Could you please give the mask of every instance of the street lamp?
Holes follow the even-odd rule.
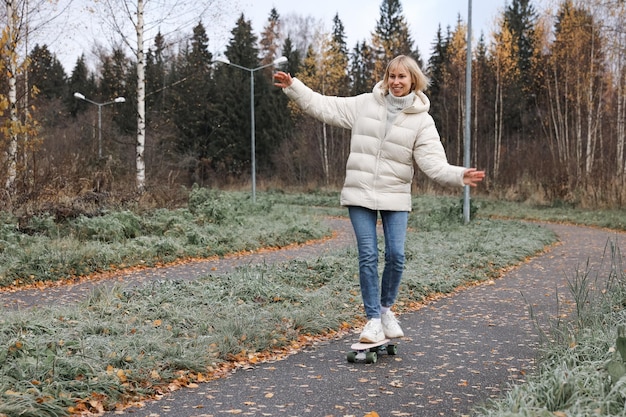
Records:
[[[226,57],[219,57],[214,60],[217,62],[232,66],[250,72],[250,87],[251,91],[250,96],[251,130],[251,165],[252,187],[252,200],[254,204],[256,201],[256,179],[255,134],[254,96],[254,72],[261,69],[266,68],[270,66],[279,65],[288,61],[288,57],[281,56],[269,64],[254,68],[249,68],[232,63]]]
[[[106,105],[117,103],[123,103],[127,100],[123,97],[118,97],[111,101],[100,103],[91,100],[87,98],[82,94],[78,92],[75,92],[74,95],[75,98],[86,101],[97,106],[98,106],[98,158],[102,158],[102,137],[101,133],[102,131],[101,124],[102,126],[101,118],[102,120],[101,113],[102,107]]]
[[[472,71],[472,42],[471,38],[472,34],[472,0],[468,0],[468,14],[467,37],[466,66],[466,99],[465,108],[464,153],[464,164],[466,168],[469,168],[471,164],[471,93]],[[466,185],[464,188],[463,205],[463,216],[464,224],[468,224],[470,220],[470,187]]]

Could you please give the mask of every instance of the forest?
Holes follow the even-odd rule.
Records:
[[[174,41],[159,33],[152,44],[129,51],[124,42],[110,49],[101,49],[97,68],[90,68],[82,55],[68,73],[47,44],[36,44],[23,56],[24,9],[20,0],[6,0],[5,26],[0,46],[0,144],[3,162],[0,166],[1,209],[28,212],[51,210],[58,214],[84,206],[139,200],[157,206],[175,205],[180,192],[195,185],[212,188],[241,189],[294,190],[337,189],[342,185],[350,133],[309,118],[291,105],[282,92],[273,86],[272,73],[278,69],[288,71],[322,94],[344,96],[370,92],[383,73],[387,61],[400,53],[416,57],[431,81],[428,91],[432,113],[451,164],[463,165],[464,126],[469,116],[471,136],[471,165],[487,171],[487,181],[475,192],[511,201],[593,208],[621,208],[625,201],[626,161],[626,35],[623,28],[626,6],[622,0],[560,1],[552,8],[540,12],[531,0],[508,1],[488,34],[472,35],[472,65],[471,114],[465,114],[467,36],[468,24],[459,17],[455,27],[439,27],[426,60],[416,46],[409,27],[420,24],[405,15],[400,0],[382,0],[372,37],[348,46],[341,16],[335,15],[330,33],[312,24],[308,16],[282,18],[279,10],[271,9],[261,33],[254,34],[250,21],[242,13],[233,26],[223,56],[212,56],[205,22],[199,21],[188,34],[180,34]],[[416,170],[415,192],[443,192]],[[137,45],[143,45],[140,17],[136,19]],[[284,56],[288,60],[279,66],[272,63]],[[144,0],[137,0],[138,12]]]

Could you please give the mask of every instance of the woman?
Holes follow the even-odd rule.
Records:
[[[275,85],[279,87],[307,113],[325,123],[351,130],[350,153],[347,160],[345,181],[341,194],[341,204],[347,207],[356,237],[359,257],[359,279],[367,322],[360,336],[360,342],[375,343],[387,338],[404,337],[403,332],[391,309],[396,299],[402,276],[405,258],[404,251],[408,214],[411,209],[411,183],[414,175],[413,160],[427,176],[441,184],[453,186],[476,186],[484,177],[484,171],[449,165],[433,120],[429,113],[430,103],[424,92],[429,82],[414,59],[401,55],[389,62],[382,80],[374,87],[373,92],[352,97],[330,97],[314,92],[300,81],[289,74],[279,71],[274,75]],[[379,212],[382,221],[385,245],[385,263],[380,284],[378,274],[377,221]]]

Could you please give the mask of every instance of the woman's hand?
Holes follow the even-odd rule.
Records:
[[[470,186],[474,187],[485,178],[485,171],[479,171],[474,168],[469,168],[464,171],[463,178],[463,183]]]
[[[280,71],[279,71],[274,74],[275,83],[273,84],[277,87],[282,88],[286,88],[292,85],[293,80],[290,74]]]

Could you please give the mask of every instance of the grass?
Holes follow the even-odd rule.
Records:
[[[281,195],[267,194],[259,197],[257,204],[251,204],[248,193],[226,193],[213,190],[194,188],[190,193],[188,207],[172,210],[161,209],[148,212],[134,212],[130,211],[108,212],[96,217],[83,216],[58,223],[49,215],[33,216],[26,225],[19,225],[17,219],[6,214],[0,216],[0,287],[21,286],[46,281],[57,281],[110,270],[135,266],[153,266],[186,258],[205,258],[266,247],[279,247],[294,243],[300,243],[330,235],[331,231],[320,221],[320,217],[308,212],[304,206],[296,206],[280,201]]]
[[[605,210],[601,209],[589,210],[573,207],[569,205],[556,203],[551,206],[546,206],[504,201],[496,201],[485,198],[476,197],[475,203],[479,208],[480,217],[494,217],[525,220],[531,220],[582,225],[607,228],[617,230],[626,230],[626,212],[623,210]]]
[[[112,410],[118,403],[131,401],[160,392],[173,384],[183,385],[213,377],[232,367],[296,349],[319,335],[330,335],[356,324],[362,317],[355,250],[350,249],[312,260],[297,260],[274,265],[246,266],[224,276],[208,276],[192,281],[158,281],[136,288],[115,287],[96,291],[79,306],[59,306],[20,311],[2,311],[0,327],[0,416],[62,416],[72,412]],[[78,266],[90,271],[137,262],[162,262],[178,257],[215,255],[267,245],[279,246],[295,241],[304,241],[328,234],[320,216],[346,213],[337,207],[337,194],[285,195],[276,192],[258,195],[259,206],[251,206],[244,195],[194,189],[186,209],[137,214],[132,212],[109,213],[101,219],[77,219],[61,226],[43,216],[31,225],[27,235],[7,221],[3,222],[2,242],[13,256],[1,252],[5,261],[20,256],[15,247],[27,252],[17,264],[29,265],[33,281],[63,276]],[[493,278],[503,268],[537,253],[556,239],[549,230],[524,222],[497,220],[479,217],[467,226],[461,226],[459,198],[423,196],[415,199],[407,241],[407,264],[398,304],[402,309],[435,293],[448,292],[461,285]],[[611,356],[607,353],[621,311],[612,300],[590,293],[591,280],[581,276],[571,285],[585,305],[595,306],[584,317],[608,322],[607,327],[592,325],[590,330],[577,335],[578,347],[586,341],[598,343],[563,362],[570,330],[554,325],[553,345],[547,345],[540,370],[554,381],[549,395],[544,394],[545,378],[539,376],[537,385],[527,394],[511,390],[509,395],[523,410],[549,400],[560,405],[583,382],[577,381],[562,385],[564,374],[571,378],[571,367],[587,358],[599,358],[590,368],[605,366]],[[481,410],[486,416],[513,409],[506,401]],[[600,386],[622,392],[623,384],[598,380]],[[602,307],[612,317],[599,316],[594,312]],[[570,368],[554,367],[563,363]]]
[[[591,276],[588,269],[578,270],[569,283],[570,291],[577,308],[574,322],[566,323],[555,320],[547,334],[538,329],[543,338],[537,372],[529,377],[524,384],[512,387],[503,397],[477,408],[474,416],[481,417],[532,417],[599,416],[613,416],[624,415],[624,405],[626,397],[626,339],[623,334],[623,327],[626,320],[626,274],[621,264],[621,255],[618,248],[611,245],[605,256],[610,266],[608,276]]]

